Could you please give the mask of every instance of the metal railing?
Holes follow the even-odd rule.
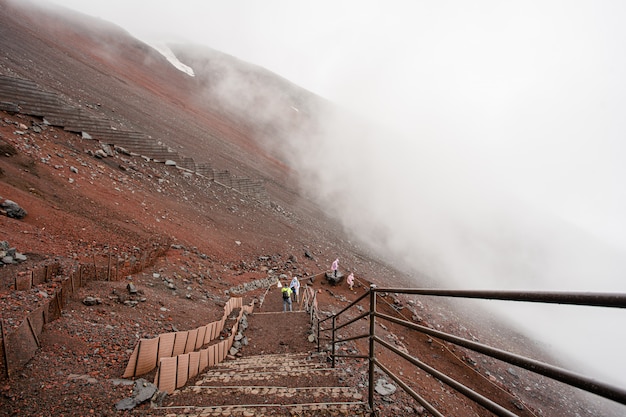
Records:
[[[532,291],[498,291],[382,288],[371,285],[370,289],[339,312],[319,321],[317,325],[317,349],[321,350],[321,340],[328,340],[330,344],[330,352],[333,368],[336,363],[336,358],[363,358],[368,360],[369,373],[368,402],[370,410],[374,410],[374,374],[376,366],[390,377],[408,394],[434,416],[444,415],[405,382],[379,361],[375,353],[375,346],[381,346],[437,379],[486,409],[498,416],[518,417],[518,415],[416,358],[388,343],[376,334],[376,320],[381,319],[496,359],[525,369],[535,374],[541,375],[610,400],[626,405],[626,390],[559,367],[450,334],[382,313],[377,310],[377,299],[382,293],[493,300],[516,301],[584,306],[618,308],[626,308],[626,294],[614,293],[548,292]],[[370,351],[366,355],[337,354],[336,344],[368,338]],[[364,318],[369,319],[369,333],[343,338],[338,337],[339,331]],[[338,318],[369,297],[369,309],[338,325]],[[321,327],[326,322],[330,322],[330,327]],[[330,332],[330,336],[323,336],[323,332]]]

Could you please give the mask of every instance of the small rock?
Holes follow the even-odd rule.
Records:
[[[101,149],[99,149],[94,152],[94,156],[99,159],[103,159],[107,157],[107,155],[105,151]]]
[[[115,408],[119,411],[126,410],[130,410],[134,408],[137,405],[133,398],[128,397],[130,398],[125,398],[119,401],[115,404]]]
[[[112,157],[114,156],[114,154],[112,150],[110,145],[103,143],[101,145],[102,150],[104,151],[107,156]]]
[[[158,391],[157,387],[153,384],[149,382],[144,379],[140,379],[136,381],[133,393],[134,398],[137,404],[140,404],[148,400]]]
[[[127,286],[128,292],[131,294],[137,294],[138,291],[136,287],[133,283],[128,283]]]
[[[524,404],[520,401],[516,399],[514,399],[513,398],[512,403],[518,410],[523,410],[525,409]]]
[[[101,299],[89,296],[83,299],[83,304],[87,306],[92,306],[101,304]]]
[[[396,386],[390,383],[381,377],[376,383],[375,390],[377,393],[383,396],[387,396],[393,394],[397,390]]]

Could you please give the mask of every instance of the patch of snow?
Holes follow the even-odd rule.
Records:
[[[179,70],[191,76],[195,76],[194,70],[190,67],[181,62],[175,55],[168,46],[163,43],[156,43],[151,46],[160,53],[175,67]]]

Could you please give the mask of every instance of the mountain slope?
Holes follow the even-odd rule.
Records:
[[[57,126],[47,126],[42,117],[1,113],[0,142],[6,151],[0,158],[0,197],[16,201],[29,212],[23,220],[0,217],[0,236],[29,257],[26,263],[2,268],[3,320],[17,322],[26,302],[12,288],[14,276],[51,260],[103,265],[112,254],[126,261],[156,246],[166,255],[140,273],[114,282],[102,282],[84,288],[66,308],[66,315],[48,328],[39,354],[21,374],[2,387],[2,395],[12,406],[0,411],[68,415],[95,409],[103,415],[117,415],[111,405],[126,395],[125,389],[114,385],[137,338],[177,329],[184,330],[214,319],[231,286],[279,273],[307,276],[323,271],[339,255],[342,269],[357,269],[361,284],[407,278],[344,237],[341,227],[310,201],[301,196],[289,163],[270,153],[272,137],[300,129],[314,129],[323,100],[267,72],[212,51],[186,46],[172,46],[181,60],[197,72],[194,78],[176,69],[156,51],[106,22],[71,13],[40,9],[0,0],[0,74],[34,81],[45,92],[56,94],[67,104],[111,123],[119,131],[136,131],[194,161],[234,175],[262,181],[269,195],[268,204],[189,171],[120,151],[105,157],[96,157],[103,144]],[[445,328],[458,328],[458,317],[444,305],[424,303],[423,320]],[[337,312],[354,294],[341,287],[331,289],[318,282],[321,306]],[[149,300],[130,309],[118,302],[129,280],[142,288]],[[472,410],[467,401],[444,392],[451,409]],[[558,409],[564,405],[551,393],[534,400]],[[105,300],[101,306],[89,309],[80,302],[87,294]],[[96,376],[93,385],[81,385],[82,378],[68,379],[68,374]],[[160,276],[168,278],[178,288],[172,292]],[[33,292],[30,302],[37,303],[41,293]]]

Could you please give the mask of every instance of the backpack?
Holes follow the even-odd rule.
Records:
[[[286,291],[282,291],[282,296],[284,300],[285,298],[285,300],[290,298],[289,291],[290,290],[284,290]]]

